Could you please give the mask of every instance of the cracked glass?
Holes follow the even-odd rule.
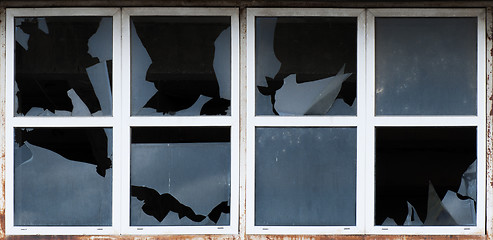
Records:
[[[255,65],[256,91],[255,99],[256,105],[256,115],[356,115],[356,95],[357,17],[257,17],[255,25],[255,50],[256,61]]]
[[[185,226],[230,225],[230,203],[231,183],[230,163],[231,159],[230,146],[230,127],[168,127],[164,128],[152,127],[132,128],[131,163],[130,183],[131,187],[130,226]]]
[[[112,116],[112,17],[17,17],[15,21],[15,87],[14,116]]]

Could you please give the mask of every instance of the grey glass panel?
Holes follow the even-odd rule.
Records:
[[[255,225],[270,226],[354,226],[356,222],[356,128],[256,128],[255,180]]]
[[[230,129],[225,127],[179,127],[175,128],[132,128],[131,160],[131,176],[130,225],[135,226],[174,226],[213,225],[229,225],[230,221],[230,163],[231,159],[230,148]]]
[[[357,35],[357,18],[353,17],[257,17],[255,26],[256,76],[256,115],[356,115],[356,75]]]
[[[111,88],[112,68],[112,17],[37,17],[35,18],[15,18],[15,116],[108,116],[112,114],[112,92]]]
[[[376,131],[375,196],[375,225],[384,225],[417,226],[415,225],[440,226],[476,225],[477,182],[476,165],[476,127],[377,127]]]
[[[376,18],[375,48],[376,84],[375,94],[376,100],[376,115],[475,115],[477,110],[477,18]]]
[[[231,86],[231,38],[230,17],[183,17],[131,17],[132,91],[131,115],[230,115]]]
[[[110,226],[112,217],[112,172],[111,168],[112,148],[112,128],[15,128],[14,161],[14,226]]]

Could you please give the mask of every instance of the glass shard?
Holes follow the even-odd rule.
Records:
[[[383,17],[375,19],[375,93],[376,115],[476,115],[477,111],[477,18],[393,18]]]
[[[48,17],[38,18],[15,18],[15,36],[16,41],[15,52],[15,116],[67,116],[66,111],[71,112],[71,116],[82,116],[101,115],[97,112],[102,111],[102,115],[110,115],[112,111],[110,81],[108,70],[102,70],[101,66],[94,66],[100,64],[105,65],[107,60],[112,60],[112,19],[108,17]],[[69,97],[69,91],[73,91],[82,101],[77,107],[73,105],[73,94]],[[30,111],[34,108],[39,108],[44,111]]]
[[[15,161],[14,174],[14,226],[110,226],[112,217],[112,169],[104,169],[111,163],[112,147],[106,139],[112,138],[112,129],[92,128],[15,128],[14,157]]]
[[[182,226],[205,225],[229,225],[230,183],[230,129],[223,127],[178,127],[174,128],[132,128],[131,160],[131,214],[130,221],[132,226]]]
[[[342,18],[330,17],[256,17],[256,24],[256,115],[356,115],[356,107],[354,103],[356,96],[356,53],[357,25],[356,18],[346,17]],[[337,99],[343,100],[332,107]],[[290,78],[295,75],[296,83]],[[343,67],[341,72],[341,66],[347,66],[347,72]],[[286,98],[288,94],[296,97]]]
[[[470,196],[465,196],[458,194],[462,181],[467,170],[476,160],[476,127],[376,127],[375,176],[375,225],[387,225],[387,219],[391,218],[398,225],[418,225],[420,220],[423,225],[442,226],[475,225],[476,211],[472,211],[466,200],[471,200],[473,204],[477,194],[475,187],[471,187]],[[409,205],[414,213],[414,224],[409,224],[409,218]],[[453,216],[472,214],[469,218],[464,218],[459,221]],[[472,179],[477,179],[475,172],[471,170],[467,176]],[[455,193],[461,201],[451,198],[449,192]]]
[[[132,115],[228,115],[230,110],[231,86],[231,42],[230,17],[184,17],[131,17],[132,65]],[[203,96],[211,99],[192,111],[191,107],[197,104],[197,100]]]
[[[255,225],[264,226],[354,226],[356,222],[356,128],[256,128],[255,179]]]

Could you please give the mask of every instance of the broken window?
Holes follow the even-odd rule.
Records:
[[[483,234],[485,224],[485,194],[484,190],[485,164],[485,59],[484,10],[466,9],[424,9],[416,10],[394,9],[372,9],[359,11],[354,9],[249,9],[247,18],[248,36],[248,69],[248,85],[249,107],[247,123],[248,160],[254,167],[247,172],[254,179],[247,182],[247,192],[247,232],[254,234],[316,234],[325,233],[412,234],[421,233],[444,234]]]
[[[130,221],[132,226],[182,226],[205,225],[229,225],[230,219],[230,166],[231,153],[230,148],[230,129],[226,127],[194,127],[160,128],[148,127],[146,128],[132,128],[130,183],[131,204]]]
[[[464,234],[475,232],[484,232],[484,192],[478,190],[483,188],[484,170],[484,131],[485,107],[482,94],[484,90],[484,58],[479,56],[484,50],[484,12],[471,10],[432,11],[427,9],[419,13],[374,10],[370,11],[369,34],[374,40],[373,62],[369,63],[369,68],[374,70],[374,76],[369,76],[374,82],[373,99],[369,99],[375,106],[366,117],[372,119],[368,139],[374,139],[374,143],[368,150],[368,155],[374,157],[374,201],[367,205],[373,212],[371,232],[390,232],[413,233],[417,226],[425,226],[433,232]]]
[[[476,225],[477,199],[476,174],[477,158],[476,127],[376,127],[375,158],[375,225],[424,226],[453,226],[458,225],[467,226]]]
[[[255,24],[256,69],[255,73],[256,83],[256,115],[356,115],[356,95],[357,17],[317,17],[256,17]]]
[[[247,215],[253,216],[247,220],[248,232],[255,234],[293,234],[302,233],[315,234],[325,232],[358,232],[356,227],[361,219],[358,215],[357,197],[359,192],[357,165],[358,137],[361,133],[357,123],[357,113],[362,110],[360,97],[364,98],[364,92],[358,90],[361,73],[357,59],[364,50],[359,43],[364,39],[364,32],[357,30],[363,27],[363,10],[354,9],[318,11],[313,9],[298,12],[292,9],[253,9],[248,11],[248,32],[255,35],[249,36],[249,59],[254,61],[253,72],[249,72],[249,96],[255,96],[254,102],[250,106],[248,126],[250,153],[248,160],[254,165],[247,174],[254,177],[247,187],[251,192],[247,191]]]
[[[73,17],[19,17],[15,19],[15,116],[112,116],[112,17],[99,17],[75,16]]]
[[[231,43],[231,36],[230,17],[224,16],[212,16],[208,17],[188,16],[132,16],[131,20],[132,102],[132,115],[148,116],[157,115],[183,115],[187,116],[200,115],[230,115],[231,95]]]
[[[110,226],[112,222],[112,141],[112,128],[14,128],[14,226]]]

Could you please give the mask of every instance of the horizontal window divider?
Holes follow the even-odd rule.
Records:
[[[425,116],[398,116],[394,117],[386,116],[380,117],[374,117],[368,119],[376,126],[475,126],[480,125],[482,120],[475,116],[468,117],[460,116],[455,117],[453,116],[435,116],[431,117]]]
[[[145,15],[156,16],[163,16],[167,15],[174,16],[188,16],[186,15],[193,16],[230,16],[238,12],[238,8],[194,8],[166,7],[162,8],[159,7],[155,8],[123,8],[123,13],[130,15],[147,16]]]
[[[247,229],[248,234],[271,234],[294,235],[306,234],[315,235],[327,235],[327,233],[344,235],[345,234],[359,234],[363,233],[362,229],[355,226],[255,226],[248,230]]]
[[[424,235],[422,234],[431,235],[465,235],[478,234],[476,235],[484,234],[484,229],[476,226],[415,226],[417,227],[409,226],[375,226],[367,230],[368,234],[389,235],[397,235],[395,234],[404,235]]]
[[[31,17],[60,16],[112,16],[120,11],[120,8],[48,8],[50,9],[44,8],[9,8],[8,13],[9,14],[15,15],[15,17]]]
[[[337,8],[305,8],[301,9],[297,8],[283,8],[281,12],[279,9],[273,8],[248,8],[248,12],[256,16],[264,16],[273,17],[282,16],[295,17],[299,16],[303,17],[312,16],[349,17],[356,17],[365,10],[356,8],[355,9]]]
[[[234,124],[235,120],[232,116],[201,116],[185,117],[187,116],[179,117],[165,117],[131,117],[128,121],[130,126],[154,126],[158,127],[173,126],[230,126]]]
[[[111,117],[15,117],[10,120],[11,127],[111,127],[115,125],[119,122],[119,119]]]
[[[15,226],[9,230],[9,234],[14,235],[104,235],[113,234],[117,233],[117,229],[113,227],[105,226],[89,226],[85,227],[73,226],[68,226],[64,227],[56,226],[43,227],[39,226]]]
[[[311,117],[302,116],[298,117],[291,117],[269,116],[263,117],[254,117],[254,126],[262,126],[269,127],[267,126],[277,127],[275,126],[283,127],[287,126],[300,127],[356,127],[358,124],[358,118],[354,116],[334,117],[321,116]]]
[[[447,8],[434,9],[434,8],[423,9],[413,8],[392,8],[394,9],[388,8],[390,9],[367,9],[370,13],[377,17],[476,17],[481,14],[484,14],[484,9],[476,8],[455,9]]]
[[[170,226],[133,226],[122,229],[122,234],[139,235],[164,235],[168,234],[173,235],[180,234],[184,235],[201,234],[226,234],[230,235],[233,234],[237,234],[236,229],[230,226]]]

